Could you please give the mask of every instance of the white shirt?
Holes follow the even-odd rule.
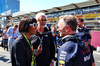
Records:
[[[15,31],[14,27],[10,27],[7,32],[8,40],[8,42],[14,42],[15,41],[14,37],[15,38],[19,36],[19,32],[17,28]],[[12,36],[13,38],[12,40],[11,37],[8,36]]]

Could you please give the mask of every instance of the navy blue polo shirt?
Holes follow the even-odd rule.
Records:
[[[91,66],[91,58],[93,63],[94,61],[94,59],[92,55],[91,54],[90,49],[85,52],[84,52],[78,44],[77,41],[73,40],[75,41],[65,41],[68,40],[70,35],[68,35],[62,40],[63,44],[59,49],[58,52],[58,66]]]
[[[91,35],[90,30],[84,27],[80,27],[82,28],[77,28],[77,31],[76,31],[82,41],[83,40],[88,41],[88,39],[91,39]]]

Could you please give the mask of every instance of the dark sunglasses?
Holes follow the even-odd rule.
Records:
[[[38,19],[38,21],[48,21],[45,19]]]

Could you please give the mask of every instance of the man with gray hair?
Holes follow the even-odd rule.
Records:
[[[36,59],[36,65],[39,66],[50,66],[50,62],[52,65],[55,57],[55,48],[53,39],[52,35],[52,31],[51,33],[45,26],[46,26],[46,17],[44,13],[39,13],[36,15],[36,19],[38,24],[36,35],[37,36],[31,36],[32,40],[32,43],[35,50],[38,46],[42,47],[42,53],[37,56]]]
[[[94,62],[94,59],[92,54],[91,51],[89,44],[87,44],[84,42],[83,44],[81,40],[79,40],[76,34],[77,22],[76,18],[74,16],[70,15],[63,15],[65,16],[60,16],[58,24],[58,29],[57,29],[60,33],[61,38],[62,36],[61,42],[63,43],[61,47],[59,48],[58,53],[58,66],[92,66],[92,62]]]

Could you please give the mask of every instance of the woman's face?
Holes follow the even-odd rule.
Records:
[[[29,29],[29,31],[31,35],[35,35],[36,34],[37,26],[38,26],[37,23],[34,23],[35,26],[34,26],[31,25]],[[35,24],[36,24],[37,25],[35,25]]]

